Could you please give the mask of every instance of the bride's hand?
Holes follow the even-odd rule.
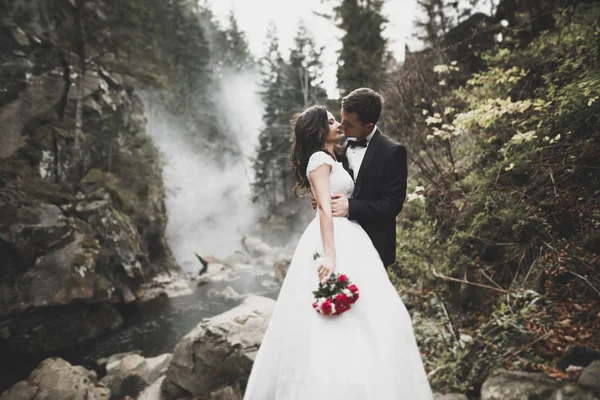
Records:
[[[326,283],[329,279],[335,268],[335,261],[333,257],[327,257],[327,256],[322,258],[320,264],[318,268],[318,274],[322,284]]]

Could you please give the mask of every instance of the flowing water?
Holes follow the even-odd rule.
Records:
[[[193,294],[169,299],[160,299],[124,311],[126,321],[122,327],[92,344],[78,349],[70,355],[72,361],[91,368],[97,359],[122,352],[139,351],[146,357],[151,357],[166,353],[172,353],[177,342],[197,325],[204,318],[220,314],[240,304],[243,298],[229,299],[220,295],[228,285],[241,295],[248,294],[255,294],[276,299],[280,286],[273,276],[271,268],[257,267],[258,269],[242,272],[233,281],[208,283],[197,287]]]

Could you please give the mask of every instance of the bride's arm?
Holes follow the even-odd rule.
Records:
[[[319,275],[322,282],[326,282],[334,271],[336,257],[334,244],[333,217],[331,202],[329,178],[331,170],[331,165],[324,164],[310,172],[310,176],[314,190],[319,214],[321,235],[323,243],[324,255],[324,259],[322,264],[319,268]]]

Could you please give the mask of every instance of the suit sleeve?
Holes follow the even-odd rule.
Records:
[[[360,223],[394,218],[399,214],[402,209],[406,195],[407,185],[407,156],[405,147],[400,145],[396,147],[386,164],[384,170],[384,180],[383,195],[380,199],[374,200],[369,200],[349,199],[349,213],[348,218],[356,221]]]

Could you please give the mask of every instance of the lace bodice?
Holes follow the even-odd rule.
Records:
[[[354,182],[350,175],[343,167],[342,163],[334,160],[331,156],[324,152],[320,151],[315,153],[310,157],[307,168],[307,176],[312,188],[312,182],[310,177],[310,173],[321,165],[326,164],[331,165],[332,168],[330,174],[330,194],[342,194],[349,198],[351,198],[354,188]]]

